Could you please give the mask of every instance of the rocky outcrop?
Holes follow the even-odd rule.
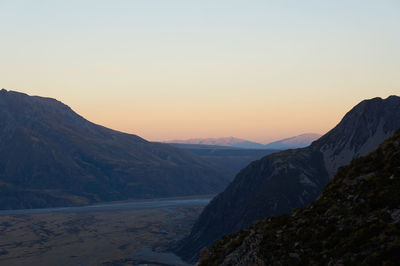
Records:
[[[400,258],[400,148],[400,130],[393,137],[386,141],[375,151],[364,157],[354,159],[350,165],[341,168],[317,200],[304,208],[294,210],[292,213],[268,218],[254,224],[249,228],[217,241],[213,247],[202,252],[200,265],[351,265],[397,265]]]

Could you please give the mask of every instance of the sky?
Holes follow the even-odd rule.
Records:
[[[182,0],[36,0],[0,0],[0,87],[29,94],[57,98],[90,121],[118,130],[135,134],[152,141],[206,137],[222,137],[233,136],[261,142],[267,142],[308,132],[325,133],[337,124],[347,111],[364,99],[400,94],[400,1],[303,0],[279,1],[255,0],[204,0],[200,1]]]

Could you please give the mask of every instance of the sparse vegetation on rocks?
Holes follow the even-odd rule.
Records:
[[[256,223],[249,228],[217,241],[213,247],[202,252],[200,265],[397,265],[400,258],[400,130],[394,136],[386,141],[376,150],[366,156],[355,159],[347,166],[340,168],[334,178],[324,190],[321,196],[314,202],[303,208],[296,209],[290,214],[272,217]]]

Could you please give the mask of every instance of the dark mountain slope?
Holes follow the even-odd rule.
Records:
[[[20,93],[4,90],[0,91],[0,192],[0,209],[61,206],[83,204],[100,201],[121,200],[136,198],[145,198],[217,193],[222,190],[228,182],[229,177],[215,165],[193,154],[166,144],[151,143],[137,136],[119,132],[91,123],[75,113],[67,106],[53,99],[38,97],[33,97]]]
[[[383,143],[378,149],[364,157],[354,159],[350,165],[341,168],[319,198],[305,208],[296,210],[289,214],[270,218],[256,223],[247,229],[217,241],[213,247],[203,252],[200,265],[398,265],[400,258],[400,130],[393,137]]]
[[[238,174],[233,182],[226,188],[224,192],[216,196],[204,210],[195,224],[190,235],[178,244],[175,251],[186,260],[193,261],[197,260],[200,250],[204,247],[210,246],[215,240],[249,226],[255,221],[263,219],[269,216],[290,212],[292,209],[304,206],[317,198],[322,190],[338,167],[350,162],[352,158],[362,155],[374,149],[385,139],[393,134],[400,126],[400,97],[392,96],[384,100],[379,98],[363,101],[349,112],[335,128],[306,148],[284,151],[270,155],[252,163]]]

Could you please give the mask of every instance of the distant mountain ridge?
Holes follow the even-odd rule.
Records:
[[[400,126],[400,97],[391,96],[386,99],[376,98],[363,101],[350,110],[336,127],[307,147],[299,149],[287,150],[269,155],[250,164],[239,173],[234,180],[223,192],[216,196],[204,210],[195,224],[190,235],[179,243],[175,250],[180,256],[189,261],[196,261],[202,248],[209,246],[217,239],[250,226],[254,221],[263,219],[269,216],[287,213],[296,208],[304,206],[316,199],[338,168],[350,162],[353,158],[361,156],[373,150],[384,140],[393,134]]]
[[[0,209],[15,209],[79,205],[105,201],[190,195],[211,194],[221,191],[228,183],[231,178],[222,170],[220,166],[184,150],[165,144],[151,143],[135,135],[115,131],[92,123],[77,114],[69,107],[54,99],[27,95],[17,92],[4,90],[0,90]]]
[[[256,142],[252,142],[247,140],[233,137],[224,137],[220,138],[195,138],[184,140],[175,140],[165,141],[165,143],[186,144],[210,145],[220,146],[224,146],[240,148],[264,149],[264,146],[261,144]]]
[[[309,146],[312,142],[318,139],[322,136],[321,134],[311,133],[306,133],[300,135],[280,140],[269,143],[264,145],[265,148],[272,149],[277,149],[284,150],[286,149],[301,148]]]
[[[198,266],[225,265],[397,265],[400,259],[400,193],[400,130],[395,135],[380,145],[378,149],[364,157],[355,159],[348,165],[340,169],[316,201],[304,208],[298,209],[289,214],[269,218],[255,223],[249,228],[217,241],[213,247],[202,252],[202,259]]]
[[[272,142],[267,144],[263,144],[242,139],[233,137],[215,138],[196,138],[185,140],[174,140],[166,141],[166,143],[187,144],[212,145],[223,146],[227,146],[239,148],[258,149],[278,149],[280,150],[306,147],[321,136],[320,134],[312,133],[306,133],[300,135]]]

